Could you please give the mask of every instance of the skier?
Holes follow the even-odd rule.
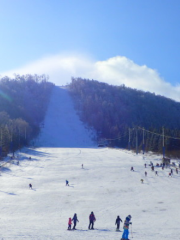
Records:
[[[119,230],[120,226],[120,222],[122,222],[122,220],[118,215],[115,223],[115,225],[117,225],[116,231],[120,231],[120,228]]]
[[[128,215],[125,220],[124,222],[124,226],[123,227],[124,231],[121,239],[122,240],[128,239],[129,231],[129,225],[133,223],[130,222],[131,218],[131,215]]]
[[[173,175],[173,169],[171,169],[171,175]]]
[[[72,219],[70,218],[69,217],[68,226],[68,230],[71,230]]]
[[[147,172],[145,170],[145,176],[147,176]]]
[[[72,219],[72,220],[74,223],[73,229],[76,230],[76,227],[75,229],[77,222],[79,222],[78,218],[77,220],[77,214],[75,213]]]
[[[147,164],[145,163],[144,165],[146,169]]]
[[[69,183],[67,179],[66,182],[66,186],[69,186]]]
[[[178,168],[176,168],[176,172],[178,175]]]
[[[91,212],[91,214],[89,216],[89,227],[87,228],[91,229],[95,229],[92,227],[94,227],[94,223],[96,220],[95,216],[93,212]]]
[[[83,164],[81,165],[82,167],[83,170]]]
[[[134,171],[134,169],[135,168],[131,167],[131,171]]]
[[[29,187],[31,190],[32,188],[32,184],[30,182]]]
[[[156,171],[155,170],[155,175],[159,176],[158,175],[158,172]]]

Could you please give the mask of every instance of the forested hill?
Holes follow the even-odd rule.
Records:
[[[49,102],[51,91],[54,84],[47,81],[47,77],[44,75],[22,75],[24,76],[15,75],[14,78],[4,77],[0,79],[0,144],[0,157],[4,154],[6,154],[10,151],[14,151],[19,148],[27,144],[33,138],[37,135],[40,129],[40,125],[43,121],[45,116],[47,107]]]
[[[124,86],[114,86],[103,83],[97,81],[78,78],[73,78],[69,87],[71,94],[75,100],[76,106],[82,120],[97,131],[99,139],[115,139],[113,140],[108,140],[108,144],[112,146],[127,147],[129,140],[129,129],[130,127],[131,146],[135,147],[136,143],[135,138],[136,133],[132,130],[138,127],[138,144],[140,148],[142,144],[142,138],[143,132],[140,128],[144,128],[149,131],[156,133],[162,134],[162,126],[166,135],[178,138],[180,138],[180,103],[164,97],[151,93],[129,88]],[[162,152],[162,136],[145,131],[144,141],[145,141],[146,150],[157,151]],[[177,139],[169,138],[165,138],[165,144],[167,152],[177,152],[180,145],[180,141]]]

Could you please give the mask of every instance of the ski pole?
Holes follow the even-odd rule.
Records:
[[[133,238],[132,225],[131,223],[131,232],[132,238]]]

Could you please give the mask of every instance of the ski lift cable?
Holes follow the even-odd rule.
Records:
[[[158,133],[150,131],[144,128],[138,126],[138,128],[142,130],[143,131],[156,135],[163,137],[164,135],[165,138],[169,138],[173,139],[180,140],[180,138],[176,137],[172,137],[172,136],[165,135]],[[112,138],[104,138],[104,141],[109,140],[110,141],[111,139],[111,141],[120,139],[123,137],[121,136],[122,137]],[[134,128],[129,129],[132,131],[136,129]]]
[[[157,133],[150,131],[140,127],[137,127],[142,130],[150,133],[156,135],[164,137],[163,136],[166,138],[170,138],[180,140],[180,138],[176,137],[174,137],[170,136]]]

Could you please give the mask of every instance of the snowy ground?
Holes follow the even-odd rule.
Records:
[[[66,107],[71,110],[69,117],[62,111],[66,111],[59,102],[58,95],[60,89],[55,89],[42,132],[36,143],[36,148],[26,148],[16,154],[21,165],[16,165],[16,161],[12,164],[8,164],[2,171],[0,176],[1,182],[0,199],[1,205],[0,224],[1,228],[0,235],[0,239],[7,240],[12,239],[19,240],[23,239],[36,240],[55,240],[59,239],[66,240],[115,240],[121,238],[122,232],[115,232],[115,220],[118,214],[124,220],[128,214],[132,214],[132,229],[130,228],[130,239],[145,240],[155,239],[158,240],[180,239],[180,183],[180,174],[174,174],[172,178],[168,177],[169,169],[162,170],[158,167],[158,177],[148,166],[147,170],[148,176],[144,177],[145,168],[143,164],[151,161],[155,164],[160,162],[160,157],[153,155],[147,155],[144,157],[125,150],[121,150],[104,148],[99,149],[94,146],[87,132],[73,110],[72,103],[65,90],[63,90],[64,97],[61,100],[65,99]],[[76,212],[79,220],[77,227],[78,231],[67,231],[68,218],[73,216]],[[88,230],[88,217],[91,211],[94,211],[97,220],[95,224],[96,231]],[[65,179],[69,180],[70,186],[65,186]],[[33,189],[29,190],[28,183],[32,183]],[[61,138],[56,132],[61,132],[64,136]],[[129,171],[132,165],[135,171]],[[144,178],[144,185],[139,181]],[[67,127],[71,125],[71,131]],[[84,163],[84,169],[80,166]]]

